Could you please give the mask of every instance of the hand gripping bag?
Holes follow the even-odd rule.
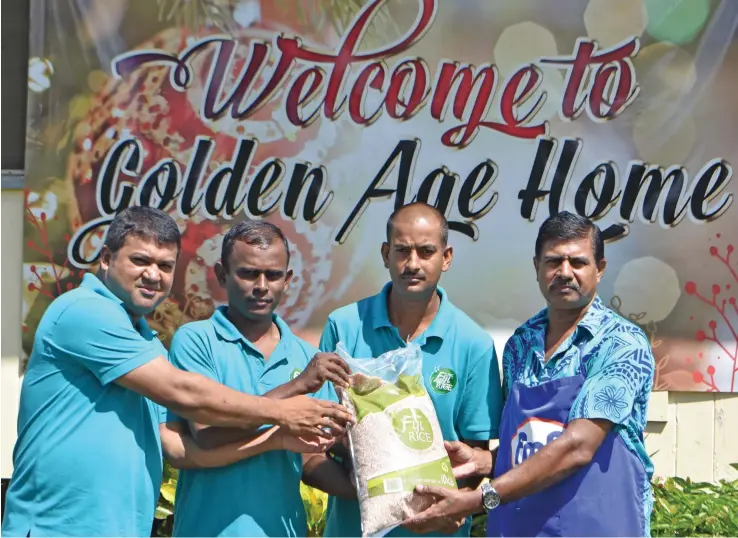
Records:
[[[383,536],[406,519],[423,511],[432,504],[431,499],[414,494],[414,488],[420,484],[457,489],[438,420],[432,401],[425,388],[422,373],[422,352],[416,343],[386,353],[376,358],[352,358],[343,345],[339,343],[335,352],[351,367],[351,386],[346,390],[337,388],[340,400],[354,415],[357,423],[347,429],[361,515],[362,536]]]

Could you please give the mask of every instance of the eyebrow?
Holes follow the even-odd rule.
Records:
[[[568,258],[570,261],[574,261],[582,263],[589,263],[589,258],[585,256],[562,256],[546,255],[544,257],[544,261],[555,261],[560,262]]]
[[[156,259],[156,257],[144,252],[139,251],[135,251],[128,256],[131,258],[137,258],[144,259],[150,261],[157,261],[157,263],[176,263],[176,258],[166,259]]]
[[[432,243],[420,243],[422,244],[415,245],[414,248],[419,249],[427,249],[429,248],[434,249],[438,248],[436,244]],[[397,247],[410,247],[410,245],[406,243],[402,242],[396,242],[394,246]]]
[[[281,274],[285,273],[286,269],[263,269],[250,266],[238,266],[234,268],[237,271],[244,271],[264,273],[271,273],[275,274],[277,273]]]

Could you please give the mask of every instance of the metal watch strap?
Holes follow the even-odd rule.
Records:
[[[485,512],[495,509],[500,503],[500,497],[495,488],[486,482],[481,484],[482,502]]]

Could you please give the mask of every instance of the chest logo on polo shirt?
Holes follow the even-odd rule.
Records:
[[[436,368],[430,378],[430,383],[432,390],[438,394],[446,394],[452,391],[455,387],[457,383],[457,375],[452,369],[436,367]]]
[[[540,419],[535,417],[528,419],[518,426],[517,430],[513,436],[511,442],[511,456],[513,468],[519,465],[549,443],[560,437],[563,432],[564,424],[557,421]]]
[[[291,372],[289,379],[291,380],[289,381],[296,379],[294,378],[298,377],[302,372],[303,371],[296,368]]]

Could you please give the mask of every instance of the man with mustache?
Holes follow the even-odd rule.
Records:
[[[38,326],[21,391],[17,440],[14,451],[14,472],[8,489],[2,531],[3,536],[150,536],[162,474],[162,458],[158,424],[159,403],[198,423],[227,427],[257,427],[270,423],[297,435],[325,436],[322,426],[340,425],[350,418],[347,411],[334,403],[305,397],[278,400],[247,395],[200,376],[172,367],[166,351],[144,319],[169,295],[180,247],[180,233],[176,223],[162,210],[134,206],[118,213],[110,224],[101,253],[99,271],[85,275],[79,287],[56,298],[45,311]]]
[[[224,237],[220,262],[215,265],[216,278],[226,291],[229,304],[218,308],[209,319],[185,324],[174,335],[170,350],[170,360],[178,367],[210,378],[238,391],[278,400],[297,395],[314,394],[327,400],[337,399],[330,382],[347,387],[349,368],[336,354],[323,353],[293,334],[287,325],[275,312],[293,276],[289,266],[289,248],[287,240],[279,228],[264,221],[244,221],[235,225]],[[188,428],[172,412],[160,427],[165,454],[181,470],[178,477],[174,531],[174,536],[307,536],[306,518],[299,489],[301,477],[308,484],[341,495],[353,495],[353,485],[340,472],[340,466],[320,453],[302,456],[298,453],[323,452],[329,445],[269,430],[212,427],[190,419]],[[343,433],[343,422],[327,417],[322,425],[334,435]]]
[[[601,230],[587,218],[564,212],[548,218],[541,227],[536,241],[534,263],[539,286],[548,306],[523,324],[507,342],[503,357],[503,376],[506,399],[500,430],[501,443],[495,454],[455,443],[450,454],[457,476],[494,476],[490,483],[482,485],[481,491],[464,492],[432,487],[417,489],[435,499],[436,504],[409,522],[414,529],[427,530],[441,526],[449,518],[458,518],[484,509],[488,511],[487,536],[649,536],[652,504],[650,485],[653,467],[644,445],[647,409],[655,368],[649,340],[641,329],[609,310],[597,296],[597,287],[606,268]]]
[[[450,268],[454,251],[448,244],[448,224],[444,215],[431,205],[417,202],[398,208],[387,221],[387,240],[381,245],[381,255],[392,279],[379,294],[341,308],[330,315],[321,338],[320,349],[333,352],[338,342],[342,342],[352,356],[358,358],[377,357],[384,353],[406,345],[410,341],[418,343],[422,349],[424,381],[438,416],[444,439],[455,441],[464,440],[467,445],[487,451],[490,439],[497,437],[502,401],[499,368],[493,341],[487,333],[453,304],[444,290],[438,286],[442,274]],[[330,497],[325,536],[361,536],[361,527],[358,503],[355,499]],[[470,519],[463,525],[451,520],[443,531],[469,537],[471,525]],[[399,527],[390,532],[388,536],[408,536],[413,534],[406,529]],[[476,488],[480,479],[472,478],[464,485]]]

